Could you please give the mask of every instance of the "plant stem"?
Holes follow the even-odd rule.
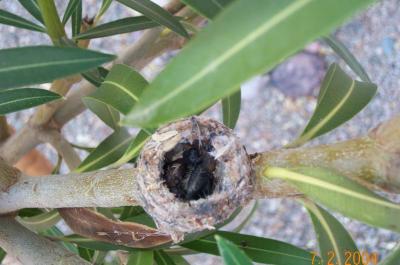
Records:
[[[0,143],[2,142],[10,136],[10,133],[7,121],[6,116],[4,116],[0,115]]]
[[[259,192],[262,196],[266,193],[274,192],[273,188],[273,184],[282,183],[282,181],[265,180],[263,173],[266,167],[286,167],[286,168],[303,166],[312,167],[323,167],[337,172],[352,179],[369,188],[374,189],[382,189],[388,191],[400,193],[400,179],[398,175],[400,168],[400,115],[388,121],[383,123],[370,132],[367,136],[333,144],[310,147],[303,147],[291,149],[284,149],[266,152],[258,155],[252,160],[255,166]]]
[[[56,150],[58,154],[62,155],[61,156],[67,164],[67,165],[71,170],[77,167],[80,163],[80,158],[71,145],[61,134],[61,133],[55,130],[49,130],[40,134],[39,137],[42,141],[50,143]]]
[[[54,0],[38,0],[38,3],[48,34],[55,46],[61,45],[60,44],[61,39],[65,37],[66,35],[65,31],[60,19],[55,5]]]
[[[3,193],[7,192],[9,188],[10,187],[17,182],[21,174],[20,171],[8,165],[4,160],[0,158],[0,192]]]
[[[20,224],[11,217],[0,217],[0,245],[6,252],[19,260],[22,264],[54,264],[89,265],[90,263],[82,259],[78,256],[70,252],[60,245],[36,234],[26,228]]]
[[[55,175],[36,177],[21,176],[15,184],[8,188],[8,192],[0,192],[0,213],[8,213],[23,208],[57,208],[80,207],[116,207],[130,205],[137,205],[136,192],[137,188],[135,175],[137,174],[137,169],[129,169],[117,170],[107,170],[78,174]]]

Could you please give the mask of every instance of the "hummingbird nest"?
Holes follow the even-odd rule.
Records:
[[[145,145],[139,159],[138,164],[139,173],[137,179],[139,193],[137,197],[142,203],[143,208],[152,216],[160,231],[169,234],[176,243],[183,240],[184,234],[210,229],[223,222],[239,207],[247,203],[251,198],[254,188],[254,183],[251,164],[245,149],[231,129],[214,120],[202,117],[192,117],[171,123],[159,129]]]

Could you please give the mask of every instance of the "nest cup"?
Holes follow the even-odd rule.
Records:
[[[231,216],[238,206],[242,206],[250,200],[254,189],[251,164],[245,149],[231,129],[214,120],[201,117],[192,117],[171,123],[159,129],[145,145],[138,161],[139,174],[138,179],[139,192],[138,197],[142,202],[143,207],[153,218],[161,232],[169,234],[176,243],[184,239],[184,233],[191,233],[209,229],[215,229],[216,225],[221,223]],[[183,153],[185,148],[199,150],[202,161],[212,159],[212,172],[204,173],[199,166],[186,166],[186,172],[182,174],[182,182],[188,183],[188,175],[193,175],[192,171],[202,173],[191,178],[203,178],[208,177],[212,183],[208,187],[212,189],[194,199],[188,196],[180,196],[166,184],[166,164],[171,159],[166,157],[173,153],[177,154],[177,161],[186,164]]]

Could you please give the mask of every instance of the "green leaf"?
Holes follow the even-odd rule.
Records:
[[[77,9],[81,8],[78,6],[81,4],[81,0],[71,0],[69,1],[63,16],[62,23],[65,25],[74,12],[77,12]]]
[[[376,94],[377,88],[374,83],[360,82],[352,79],[336,64],[332,64],[329,69],[322,83],[318,100],[317,106],[308,124],[298,139],[288,146],[293,147],[299,146],[312,139],[328,132],[334,129],[349,120],[364,108]]]
[[[101,20],[100,19],[108,9],[112,2],[112,0],[103,0],[102,4],[98,13],[95,18],[95,21]]]
[[[310,265],[312,261],[312,253],[294,246],[287,243],[271,239],[223,231],[217,231],[215,234],[229,240],[238,246],[242,250],[255,262],[266,264],[285,265],[291,264],[302,265]],[[219,255],[218,247],[213,235],[198,239],[181,245],[184,247],[200,252],[215,255]],[[316,261],[319,261],[318,256]]]
[[[105,80],[102,84],[96,91],[86,98],[92,98],[110,105],[120,112],[124,114],[128,113],[131,109],[138,101],[141,94],[148,83],[140,74],[128,66],[121,64],[116,64],[110,71]]]
[[[64,48],[49,46],[33,46],[27,47],[4,49],[0,50],[0,89],[48,82],[59,78],[86,71],[97,66],[109,61],[113,60],[115,56],[101,53],[89,50],[85,50],[77,48]]]
[[[341,57],[354,72],[355,73],[360,77],[362,81],[367,82],[371,82],[371,81],[368,75],[362,66],[354,56],[339,39],[332,35],[327,36],[322,39]]]
[[[0,91],[0,114],[3,115],[9,113],[15,112],[21,110],[31,108],[61,98],[61,96],[53,92],[46,90],[42,89],[26,88],[22,88],[20,89],[11,89]]]
[[[322,208],[310,201],[304,200],[304,204],[306,207],[313,223],[319,245],[322,262],[322,264],[328,264],[328,262],[338,265],[352,265],[353,263],[346,262],[346,257],[350,252],[352,254],[358,251],[357,247],[350,235],[339,221]]]
[[[137,31],[159,26],[158,23],[146,17],[142,16],[134,17],[125,18],[103,24],[99,25],[95,27],[91,28],[87,31],[75,36],[75,39],[91,39],[109,36],[125,33]]]
[[[164,26],[181,35],[185,38],[190,37],[184,28],[177,19],[168,12],[161,7],[149,0],[116,0],[119,2],[139,12],[145,16]]]
[[[151,216],[146,213],[141,213],[143,214],[140,214],[130,217],[124,220],[128,221],[141,224],[144,225],[154,228],[157,228],[155,223]]]
[[[214,21],[194,38],[188,45],[164,70],[150,85],[143,94],[140,101],[124,121],[125,124],[143,127],[155,127],[160,124],[193,114],[201,110],[217,100],[227,96],[238,90],[241,83],[255,75],[271,69],[281,61],[301,48],[310,41],[328,32],[358,9],[373,1],[358,0],[350,1],[345,0],[331,1],[304,0],[296,1],[284,0],[280,1],[266,0],[237,0],[226,8]],[[329,16],[323,15],[329,9]]]
[[[5,257],[6,256],[6,252],[1,248],[0,249],[0,265],[1,263]]]
[[[235,228],[231,229],[232,233],[233,232],[239,233],[245,226],[248,223],[255,213],[257,209],[259,204],[258,205],[258,200],[254,200],[254,203],[250,211],[247,215]]]
[[[97,264],[105,265],[107,264],[105,260],[107,256],[108,253],[104,251],[95,251],[94,256],[92,258],[92,264],[98,265]]]
[[[21,217],[30,217],[41,214],[44,212],[40,209],[34,208],[25,208],[18,211],[18,216]]]
[[[42,232],[39,232],[39,234],[47,236],[55,237],[64,236],[64,234],[55,226],[52,227]],[[79,254],[78,253],[78,248],[74,245],[68,242],[60,242],[64,247],[73,253]]]
[[[82,19],[82,0],[79,0],[76,7],[73,11],[71,15],[71,32],[73,37],[79,34],[81,29]]]
[[[154,253],[153,251],[139,250],[138,251],[132,252],[130,254],[128,260],[127,265],[153,265],[153,259]]]
[[[182,0],[180,1],[184,3],[192,8],[198,13],[204,16],[209,19],[212,19],[229,4],[234,1],[232,0]]]
[[[94,255],[95,251],[94,250],[81,247],[78,247],[79,256],[84,259],[88,261],[92,261],[92,259]]]
[[[139,155],[140,151],[147,141],[147,140],[155,130],[153,129],[142,129],[131,142],[123,155],[115,164],[116,166],[124,164],[135,158]]]
[[[247,257],[245,253],[241,250],[234,244],[229,241],[224,239],[216,234],[215,238],[218,245],[218,248],[221,255],[223,259],[225,265],[248,265],[252,264],[251,260]]]
[[[289,181],[297,187],[302,192],[314,200],[332,209],[350,217],[372,225],[395,231],[400,232],[400,225],[398,221],[400,218],[400,205],[393,203],[365,188],[359,184],[343,176],[336,174],[324,169],[316,168],[297,168],[293,170],[272,167],[266,169],[264,175],[269,178],[276,178]]]
[[[102,168],[113,163],[119,159],[124,153],[130,142],[132,138],[128,132],[125,128],[121,128],[113,133],[100,143],[95,150],[88,155],[75,171],[78,172],[85,172],[94,170]]]
[[[239,117],[241,105],[241,92],[240,90],[236,92],[223,99],[222,100],[223,121],[224,124],[232,129],[234,129],[235,126]]]
[[[120,127],[119,124],[120,116],[119,112],[109,105],[104,103],[105,102],[100,101],[95,98],[87,97],[86,97],[82,99],[85,105],[97,116],[106,124],[111,128],[113,129],[117,129]]]
[[[59,222],[61,219],[60,215],[59,215],[57,210],[52,210],[52,211],[40,214],[32,217],[18,218],[18,221],[23,225],[31,230],[36,231],[42,231],[50,228]]]
[[[73,148],[74,146],[74,148],[88,152],[91,152],[97,148],[91,147],[83,146],[71,143],[70,143]]]
[[[109,72],[108,70],[102,67],[97,67],[99,68],[93,69],[84,73],[82,73],[82,75],[86,80],[92,84],[97,87],[101,86],[102,83],[108,74]]]
[[[126,220],[127,218],[137,216],[137,215],[145,213],[142,207],[140,206],[127,206],[123,207],[123,210],[120,217],[120,220]]]
[[[36,31],[42,32],[46,32],[46,29],[27,20],[23,18],[8,12],[4,10],[0,10],[0,24],[4,24],[26,29]]]
[[[398,263],[400,259],[400,244],[398,244],[392,251],[389,255],[384,258],[378,265],[398,265]]]
[[[159,250],[158,251],[154,251],[154,258],[155,260],[157,265],[176,265],[169,255],[164,252],[165,251]]]
[[[18,0],[21,5],[36,19],[40,22],[44,24],[43,19],[39,7],[36,0]]]
[[[184,257],[180,255],[170,255],[170,257],[176,265],[190,265],[190,263],[184,259]]]

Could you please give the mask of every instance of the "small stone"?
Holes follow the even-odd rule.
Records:
[[[278,66],[273,71],[271,77],[271,83],[287,96],[295,98],[313,95],[313,90],[319,87],[326,71],[326,66],[323,58],[315,54],[306,52],[302,52],[294,56]]]

